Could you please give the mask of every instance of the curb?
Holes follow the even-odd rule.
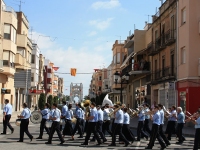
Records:
[[[185,136],[192,137],[194,137],[194,134],[189,134],[181,133]],[[129,128],[137,130],[137,127],[131,127]]]

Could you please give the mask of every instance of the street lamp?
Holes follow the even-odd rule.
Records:
[[[119,74],[117,70],[114,75],[115,84],[120,84],[121,85],[120,90],[120,101],[122,104],[122,85],[124,84],[128,84],[129,79],[129,75],[130,76],[128,72],[127,71],[124,79],[121,73]],[[120,79],[120,83],[118,82]]]

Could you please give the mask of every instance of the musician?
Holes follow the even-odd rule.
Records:
[[[55,103],[53,103],[52,108],[53,108],[53,112],[52,116],[51,116],[48,118],[54,122],[52,123],[50,132],[48,142],[45,142],[45,144],[52,144],[52,140],[54,132],[56,131],[59,138],[61,142],[60,144],[63,144],[65,142],[61,134],[60,129],[60,123],[61,113],[59,109],[57,108],[57,104]]]
[[[87,130],[85,139],[84,143],[80,144],[83,145],[88,145],[88,141],[90,137],[91,133],[93,133],[98,142],[97,146],[98,145],[102,144],[102,143],[99,137],[96,129],[96,125],[98,120],[98,113],[96,107],[96,105],[93,101],[90,106],[91,108],[90,116],[89,116],[85,119],[89,120]]]
[[[153,119],[153,123],[152,127],[150,140],[148,146],[144,149],[152,149],[154,145],[155,139],[156,141],[156,137],[158,139],[159,143],[161,146],[161,150],[165,149],[166,148],[165,144],[160,136],[159,131],[159,127],[161,120],[160,122],[161,117],[160,116],[159,108],[156,104],[154,107],[154,114],[155,115],[151,116],[152,121]]]
[[[149,105],[147,104],[142,105],[144,106],[145,119],[144,123],[144,127],[143,128],[144,132],[147,132],[150,136],[151,132],[151,129],[150,131],[149,125],[150,115],[148,114],[149,110],[150,112]]]
[[[144,122],[145,118],[145,114],[143,110],[143,106],[139,106],[138,119],[137,134],[137,141],[140,141],[141,136],[146,138],[148,141],[148,136],[143,130]]]
[[[200,148],[199,146],[200,142],[200,111],[196,111],[198,112],[194,115],[196,116],[192,115],[195,117],[190,117],[189,119],[194,125],[195,123],[195,132],[194,143],[193,150],[198,150],[198,148]],[[196,118],[198,119],[195,119]]]
[[[158,104],[160,115],[160,120],[159,133],[164,142],[165,142],[166,146],[171,145],[169,141],[165,135],[163,130],[164,122],[164,116],[163,105],[162,104]]]
[[[101,138],[102,140],[103,138],[103,143],[107,141],[107,139],[105,137],[104,133],[102,132],[103,120],[103,111],[102,111],[100,106],[98,104],[97,108],[98,120],[96,125],[96,129]],[[95,136],[92,137],[94,138],[90,141],[95,141]]]
[[[68,107],[66,101],[62,101],[63,107],[62,105],[62,109],[61,118],[64,118],[64,116],[68,110]],[[62,125],[60,125],[60,130],[62,130]]]
[[[68,109],[64,115],[65,119],[65,124],[66,122],[63,132],[63,137],[64,139],[65,135],[70,135],[71,137],[72,142],[74,140],[73,131],[72,123],[73,115],[73,111],[71,110],[72,108],[72,104],[69,104],[68,107]]]
[[[49,128],[47,128],[45,124],[48,119],[49,119],[49,115],[50,111],[49,109],[50,105],[49,103],[45,103],[45,110],[44,108],[41,112],[42,116],[42,120],[40,124],[40,133],[38,138],[35,139],[42,139],[44,128],[46,131],[48,135],[50,133]]]
[[[12,134],[14,131],[14,129],[9,122],[12,114],[12,105],[10,104],[8,99],[5,99],[4,104],[5,102],[5,105],[3,109],[3,133],[0,134],[6,134],[7,129],[7,125],[11,131]]]
[[[27,106],[27,103],[23,103],[22,107],[24,108],[21,114],[21,115],[16,116],[20,119],[21,119],[20,130],[20,137],[19,141],[16,142],[23,142],[24,136],[24,131],[30,139],[31,142],[33,138],[33,137],[29,132],[28,127],[29,123],[29,119],[31,115],[31,111],[30,110]]]
[[[81,104],[79,102],[77,106],[78,106],[77,112],[76,110],[76,115],[77,121],[75,127],[73,131],[73,137],[76,132],[78,128],[78,131],[80,135],[78,138],[83,138],[82,125],[81,121],[82,122],[83,113],[81,108]]]
[[[178,140],[179,138],[178,142],[175,143],[178,144],[182,144],[185,139],[182,134],[182,130],[184,126],[185,122],[185,114],[183,112],[181,107],[177,107],[177,117],[176,115],[177,122],[177,126],[176,130],[177,128],[176,132],[177,130]]]
[[[112,133],[110,129],[110,125],[111,123],[109,114],[110,114],[109,108],[109,104],[106,104],[104,107],[103,114],[105,115],[103,117],[104,121],[103,125],[103,129],[102,129],[105,136],[105,132],[107,131],[112,137]]]
[[[135,140],[135,137],[130,129],[129,125],[130,123],[130,117],[128,113],[127,112],[128,108],[124,108],[123,110],[124,114],[124,119],[123,123],[122,132],[129,142],[130,140],[132,144]],[[120,138],[121,140],[121,137]]]
[[[85,128],[85,113],[84,108],[81,108],[82,112],[81,123],[82,129],[82,133],[84,136]]]
[[[168,132],[168,138],[167,136],[168,140],[171,140],[171,136],[175,131],[176,124],[177,120],[177,116],[176,107],[174,106],[171,107],[171,112],[169,116],[168,117],[168,123],[169,127]]]
[[[116,146],[116,135],[119,133],[120,138],[125,142],[125,147],[126,147],[130,144],[128,140],[126,138],[122,132],[122,129],[124,120],[124,116],[123,112],[119,107],[118,105],[114,105],[114,109],[117,109],[117,111],[115,110],[116,111],[115,114],[114,128],[116,129],[113,130],[112,139],[112,143],[108,146]]]

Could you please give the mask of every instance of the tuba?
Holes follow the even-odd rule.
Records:
[[[71,123],[76,124],[77,120],[75,117],[73,119],[72,117]]]
[[[31,113],[30,120],[33,124],[36,124],[41,123],[42,119],[42,115],[40,111],[34,111]]]
[[[108,93],[104,98],[103,103],[102,101],[102,106],[106,106],[104,105],[109,104],[109,106],[113,107],[113,105],[112,101],[108,98]]]
[[[89,117],[90,115],[90,107],[89,107],[91,103],[91,101],[89,100],[85,100],[85,101],[81,103],[81,107],[85,108],[85,117]]]

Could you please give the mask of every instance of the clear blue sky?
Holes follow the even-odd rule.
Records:
[[[27,17],[29,21],[31,29],[32,28],[32,36],[29,35],[38,45],[45,58],[49,59],[57,66],[61,68],[57,72],[65,73],[69,73],[71,68],[77,68],[77,73],[92,73],[94,68],[99,68],[106,67],[112,62],[112,45],[115,40],[125,40],[131,30],[133,34],[135,24],[136,29],[143,29],[146,20],[147,22],[149,14],[149,22],[151,22],[151,15],[155,14],[157,8],[159,8],[161,3],[160,0],[55,0],[22,0],[22,4],[21,9]],[[69,86],[71,82],[76,83],[83,83],[84,89],[83,88],[84,95],[88,95],[88,90],[92,74],[80,74],[75,77],[72,77],[68,74],[57,74],[64,78],[64,83],[65,87],[64,94],[70,95]],[[19,11],[19,0],[3,0],[7,5],[13,7],[15,11]],[[30,29],[28,33],[31,33]]]

